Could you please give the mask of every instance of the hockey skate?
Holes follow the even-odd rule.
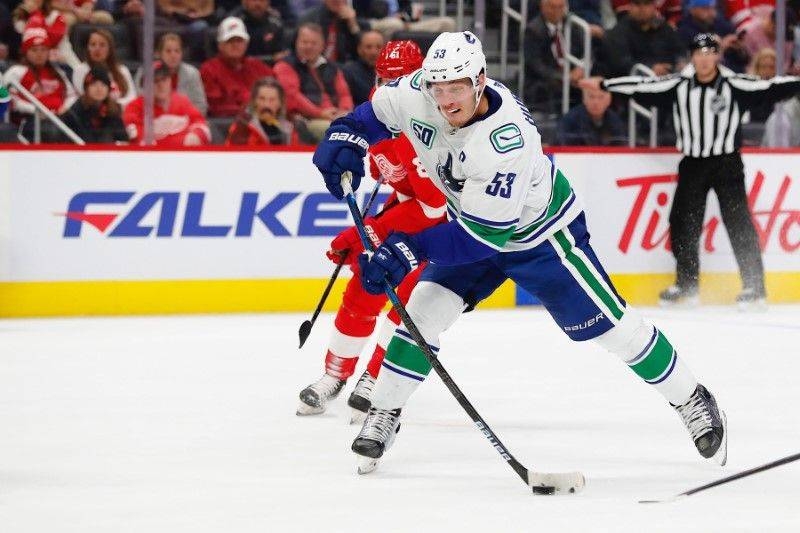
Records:
[[[352,451],[358,456],[358,473],[363,475],[375,470],[381,457],[391,446],[400,427],[399,419],[402,409],[387,410],[370,407],[361,430],[351,446]]]
[[[299,393],[300,402],[296,414],[300,416],[322,414],[325,410],[328,402],[336,398],[344,387],[346,380],[341,380],[326,373],[321,378],[304,389]]]
[[[698,289],[695,287],[682,287],[678,285],[672,285],[659,294],[659,304],[663,307],[696,307],[699,303]]]
[[[348,404],[352,410],[350,424],[359,423],[363,421],[371,405],[370,398],[372,390],[375,384],[375,379],[370,375],[368,371],[364,371],[348,399]]]
[[[698,451],[704,458],[712,459],[721,466],[725,466],[727,459],[727,420],[724,412],[719,410],[713,395],[702,385],[698,384],[696,389],[687,402],[679,406],[673,406],[681,417],[691,436]]]
[[[737,306],[739,310],[744,312],[751,311],[765,311],[767,308],[765,291],[751,288],[745,288],[736,298]]]

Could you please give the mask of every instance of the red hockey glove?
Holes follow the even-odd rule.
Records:
[[[329,259],[336,264],[343,262],[348,265],[353,264],[364,250],[358,234],[357,229],[353,226],[343,231],[332,240],[331,245],[331,249],[325,252]],[[386,237],[388,233],[377,219],[370,217],[364,219],[365,231],[376,249],[381,244]]]

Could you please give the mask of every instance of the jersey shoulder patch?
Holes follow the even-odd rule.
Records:
[[[492,147],[498,153],[503,154],[523,147],[525,143],[521,130],[515,123],[511,122],[502,125],[494,129],[489,136]]]
[[[411,128],[414,134],[428,149],[432,149],[434,140],[437,133],[437,128],[434,126],[425,122],[412,117],[410,121]]]

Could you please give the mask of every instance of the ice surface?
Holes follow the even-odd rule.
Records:
[[[325,416],[301,418],[294,415],[299,390],[321,375],[323,354],[332,322],[332,315],[322,315],[303,350],[297,351],[297,330],[306,315],[261,315],[0,321],[0,532],[101,532],[468,531],[751,532],[800,530],[800,461],[674,503],[651,506],[637,504],[638,499],[668,496],[740,470],[800,451],[798,360],[800,353],[800,306],[774,306],[764,314],[741,314],[730,308],[706,307],[695,310],[643,310],[665,331],[694,372],[716,395],[730,423],[729,462],[725,470],[700,459],[677,415],[659,395],[612,356],[591,343],[572,344],[541,310],[479,311],[465,315],[442,339],[441,357],[448,371],[516,458],[528,467],[545,471],[582,470],[588,485],[579,496],[534,497],[481,435],[435,375],[409,401],[397,441],[375,473],[358,477],[349,446],[359,427],[348,426],[349,414],[344,401],[355,381]]]

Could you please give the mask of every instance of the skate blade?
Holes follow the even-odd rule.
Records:
[[[366,413],[356,409],[351,409],[350,425],[359,424],[363,424],[366,417]]]
[[[361,456],[358,456],[357,471],[359,475],[363,475],[368,474],[374,471],[377,467],[379,462],[379,458],[373,458]]]
[[[311,406],[301,401],[298,406],[296,413],[297,416],[308,416],[321,414],[325,411],[325,407],[321,406]]]
[[[715,454],[710,458],[720,466],[725,466],[727,462],[727,439],[728,435],[727,418],[724,411],[720,411],[720,416],[722,420],[723,424],[723,437],[722,442],[719,448]]]

